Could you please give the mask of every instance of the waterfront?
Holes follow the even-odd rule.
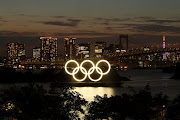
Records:
[[[134,87],[135,90],[142,89],[148,84],[151,86],[152,92],[154,94],[161,92],[164,94],[165,94],[171,98],[171,99],[175,97],[176,95],[180,93],[180,89],[179,84],[180,86],[180,80],[178,80],[168,79],[174,74],[172,73],[163,73],[162,70],[158,69],[135,69],[132,70],[124,71],[119,71],[120,76],[129,77],[129,73],[131,81],[125,81],[122,87],[76,87],[74,90],[78,92],[83,95],[83,96],[86,100],[90,101],[94,100],[94,96],[98,95],[102,96],[105,94],[109,95],[107,96],[116,95],[120,95],[123,93],[128,93],[129,91],[128,86]],[[14,85],[15,84],[0,84],[0,88],[2,89],[9,88],[9,87]],[[49,90],[49,83],[38,83],[42,85],[43,85],[46,90]],[[19,86],[26,85],[27,85],[27,83],[17,83],[16,85],[21,85]]]
[[[148,70],[140,69],[134,69],[136,70],[120,71],[119,70],[119,74],[122,76],[124,76],[129,77],[129,73],[131,81],[125,81],[123,85],[122,86],[124,87],[77,87],[75,90],[81,94],[82,94],[85,99],[89,101],[91,101],[93,100],[95,95],[99,95],[102,96],[105,94],[109,95],[107,96],[116,95],[120,95],[123,93],[128,93],[129,91],[128,86],[134,87],[135,90],[143,89],[145,86],[145,85],[149,84],[150,85],[152,90],[152,94],[155,94],[161,92],[164,94],[165,94],[171,98],[169,99],[172,99],[177,96],[176,95],[180,93],[180,89],[179,84],[180,86],[180,80],[178,80],[168,79],[174,74],[172,73],[163,73],[162,70],[158,69],[159,70],[152,70],[146,69]]]

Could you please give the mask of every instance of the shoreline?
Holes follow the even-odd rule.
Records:
[[[123,83],[123,81],[121,82],[78,82],[80,83],[76,82],[77,83],[71,82],[66,82],[64,83],[65,82],[53,83],[50,84],[54,87],[122,87]]]

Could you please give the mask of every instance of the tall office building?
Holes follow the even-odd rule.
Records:
[[[104,50],[106,47],[106,42],[96,42],[95,45],[95,55],[97,58],[101,58],[103,55]]]
[[[104,49],[103,55],[107,55],[105,56],[110,55],[114,55],[115,51],[115,47],[114,44],[110,44],[109,46]]]
[[[47,37],[40,37],[41,45],[40,49],[41,47],[41,61],[51,61],[51,62],[55,61],[55,59],[57,56],[57,38]]]
[[[68,59],[75,58],[76,54],[76,44],[75,46],[76,42],[76,38],[64,38],[65,54],[65,58]]]
[[[78,43],[77,50],[77,54],[78,58],[82,58],[81,59],[85,58],[89,58],[90,56],[90,44],[88,43],[80,43],[79,45]]]
[[[18,44],[18,57],[26,56],[25,55],[25,44]]]
[[[37,47],[36,47],[34,48],[33,49],[33,60],[38,61],[40,60],[40,54],[41,56],[40,52],[41,54],[41,49]]]
[[[12,62],[10,63],[21,62],[22,59],[25,55],[25,45],[24,44],[20,44],[17,42],[11,42],[13,43],[9,43],[7,44],[8,52],[8,60]]]
[[[7,46],[8,52],[7,50],[8,54],[8,59],[11,60],[16,59],[18,56],[18,43],[16,42],[11,42],[13,43],[8,43]]]

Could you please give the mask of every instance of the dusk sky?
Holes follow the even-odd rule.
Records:
[[[58,38],[58,54],[63,54],[63,37],[76,37],[78,42],[89,42],[93,44],[96,41],[106,41],[109,43],[117,43],[118,37],[121,34],[128,34],[130,37],[130,43],[132,47],[137,46],[135,40],[141,44],[148,45],[161,44],[162,40],[162,36],[164,33],[167,37],[167,42],[172,44],[180,42],[180,0],[87,0],[20,0],[1,0],[0,5],[0,42],[1,40],[0,49],[0,56],[6,56],[7,46],[7,42],[19,41],[21,43],[26,44],[27,55],[31,56],[33,47],[39,46],[40,42],[39,38],[42,36],[50,36]]]

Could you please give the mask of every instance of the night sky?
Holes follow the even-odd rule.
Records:
[[[77,43],[82,42],[89,42],[93,45],[95,41],[107,41],[107,43],[118,43],[118,34],[129,34],[130,38],[130,47],[137,47],[141,45],[161,45],[162,41],[162,35],[165,34],[166,36],[167,43],[171,44],[180,43],[180,0],[1,0],[0,5],[0,56],[6,56],[7,46],[7,42],[19,41],[21,43],[25,44],[27,56],[32,56],[32,47],[39,46],[40,42],[39,38],[42,36],[50,36],[58,38],[58,54],[63,54],[63,37],[77,37]]]

